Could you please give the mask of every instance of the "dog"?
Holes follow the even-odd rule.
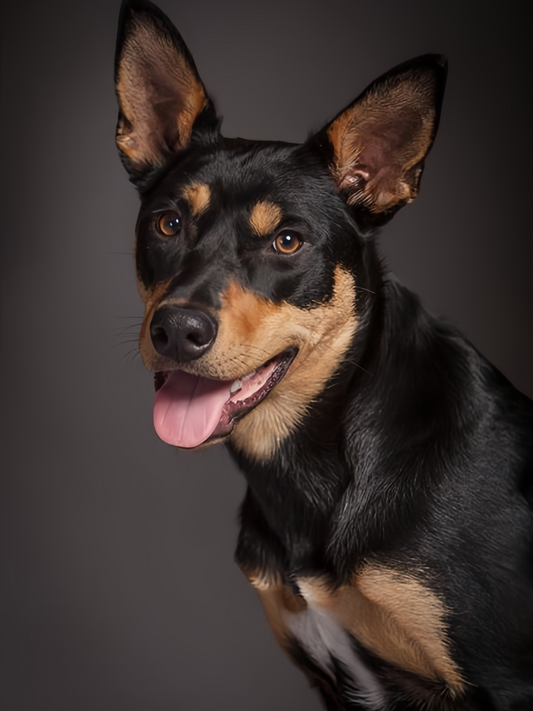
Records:
[[[436,135],[446,76],[445,59],[429,54],[401,64],[373,82],[356,100],[302,145],[222,138],[220,122],[185,43],[168,18],[150,2],[131,0],[121,8],[115,70],[119,115],[116,138],[121,159],[142,200],[136,231],[136,279],[146,309],[139,340],[142,359],[155,376],[154,428],[166,443],[191,450],[223,441],[247,479],[248,489],[241,509],[236,561],[257,590],[277,641],[310,680],[328,710],[532,711],[533,703],[533,406],[448,323],[426,313],[415,296],[384,271],[374,240],[375,232],[417,195],[424,163]]]

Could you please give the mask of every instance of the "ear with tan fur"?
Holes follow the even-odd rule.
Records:
[[[116,135],[116,141],[124,164],[133,182],[140,183],[172,154],[186,147],[194,130],[202,128],[211,132],[219,130],[213,106],[200,79],[193,60],[179,33],[165,15],[153,4],[144,0],[126,0],[122,5],[119,23],[115,64],[116,91],[120,109]]]
[[[376,227],[388,221],[398,209],[416,197],[425,158],[431,148],[437,130],[446,77],[446,59],[438,55],[425,55],[398,66],[375,81],[346,109],[342,112],[315,137],[328,159],[330,167],[339,189],[360,225],[364,229]]]

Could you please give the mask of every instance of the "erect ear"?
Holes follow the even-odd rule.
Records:
[[[115,74],[116,90],[120,109],[116,135],[116,141],[124,164],[133,182],[143,182],[153,169],[163,164],[169,155],[187,147],[194,129],[217,130],[218,124],[213,106],[200,79],[193,60],[179,33],[165,15],[153,4],[144,0],[125,0],[121,8],[115,62]]]
[[[347,108],[342,112],[315,137],[328,159],[330,167],[339,189],[361,227],[365,229],[376,227],[388,221],[398,209],[416,197],[425,158],[431,147],[437,130],[446,77],[446,59],[438,55],[424,55],[396,67],[375,81]]]

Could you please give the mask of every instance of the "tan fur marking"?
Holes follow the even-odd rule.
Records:
[[[289,346],[298,346],[299,352],[281,383],[269,393],[268,397],[237,424],[231,438],[232,444],[252,458],[259,460],[270,456],[280,442],[293,432],[338,366],[350,344],[357,326],[353,278],[338,267],[335,276],[335,286],[333,298],[327,303],[308,310],[302,310],[286,303],[276,306],[236,287],[229,290],[221,315],[221,324],[214,354],[228,352],[251,364],[255,359],[256,367]]]
[[[279,602],[284,609],[290,612],[299,612],[307,608],[307,604],[304,598],[300,595],[295,594],[289,585],[284,584],[279,577],[272,578],[262,575],[250,573],[243,570],[247,578],[260,594],[269,595],[275,594]]]
[[[117,92],[121,109],[125,117],[118,126],[116,140],[118,148],[139,168],[148,165],[157,165],[163,160],[167,152],[185,146],[189,141],[194,121],[208,102],[202,85],[185,59],[165,36],[158,33],[152,24],[137,20],[123,46],[117,79]],[[177,145],[166,146],[164,132],[160,124],[160,109],[165,105],[169,121],[174,118],[177,129]],[[154,112],[154,105],[158,106],[158,112]]]
[[[282,649],[286,650],[287,642],[287,629],[283,619],[283,613],[285,609],[282,598],[280,588],[270,588],[265,590],[258,588],[258,593],[269,625],[273,632],[276,640]]]
[[[335,590],[329,589],[325,581],[318,579],[298,579],[299,590],[310,606],[327,611],[364,646],[378,656],[400,668],[429,679],[445,681],[452,692],[461,693],[464,688],[464,682],[449,652],[445,621],[447,611],[443,602],[416,577],[381,566],[369,565],[350,584]]]
[[[274,388],[262,402],[237,423],[231,437],[232,443],[250,457],[257,460],[269,457],[282,440],[293,432],[338,366],[349,347],[357,326],[353,277],[338,267],[335,273],[334,293],[330,301],[310,309],[300,309],[287,303],[275,304],[232,283],[223,296],[221,309],[218,315],[219,327],[216,342],[205,356],[182,367],[189,372],[216,379],[231,380],[244,377],[290,346],[298,347],[299,352],[279,386]],[[156,353],[151,342],[149,326],[153,313],[169,284],[161,284],[148,297],[140,340],[140,350],[143,361],[149,369],[155,371],[175,368],[176,364]]]
[[[156,309],[160,304],[163,296],[169,287],[172,279],[158,283],[154,289],[147,291],[140,282],[140,280],[137,280],[140,293],[145,304],[145,312],[139,338],[139,351],[144,364],[150,371],[168,370],[176,367],[176,364],[172,361],[163,357],[156,352],[153,346],[149,330],[150,324],[154,313]]]
[[[248,580],[256,589],[260,590],[262,589],[277,588],[282,584],[281,579],[278,575],[271,576],[240,566],[241,570]]]
[[[255,585],[269,624],[278,643],[284,651],[288,653],[287,648],[287,636],[288,630],[283,618],[286,613],[297,613],[302,612],[307,608],[307,604],[303,597],[294,594],[290,587],[279,582],[274,585],[259,586]]]
[[[339,187],[351,189],[350,204],[363,203],[373,212],[378,213],[391,207],[400,201],[410,202],[417,196],[418,172],[411,170],[423,159],[431,144],[435,119],[435,108],[428,98],[431,94],[430,85],[432,78],[428,77],[426,82],[413,83],[407,80],[384,88],[379,86],[341,114],[328,129],[328,136],[335,153],[335,164],[333,168]],[[371,168],[382,166],[377,172]]]
[[[149,292],[138,275],[137,276],[136,281],[139,294],[143,303],[146,303],[149,297]]]
[[[205,211],[209,206],[211,194],[209,186],[205,184],[191,184],[184,189],[183,196],[189,204],[192,214],[196,216]]]
[[[270,202],[262,201],[255,204],[250,217],[250,225],[254,233],[259,236],[268,236],[273,232],[281,220],[282,212],[280,207]]]

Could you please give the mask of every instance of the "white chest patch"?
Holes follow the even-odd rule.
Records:
[[[284,624],[306,652],[319,667],[335,681],[334,659],[340,663],[345,673],[353,679],[353,690],[343,690],[349,701],[357,702],[372,711],[379,711],[385,707],[386,697],[385,691],[377,678],[360,658],[353,646],[348,635],[337,622],[327,612],[310,606],[299,612],[291,612],[284,610],[282,614]]]

